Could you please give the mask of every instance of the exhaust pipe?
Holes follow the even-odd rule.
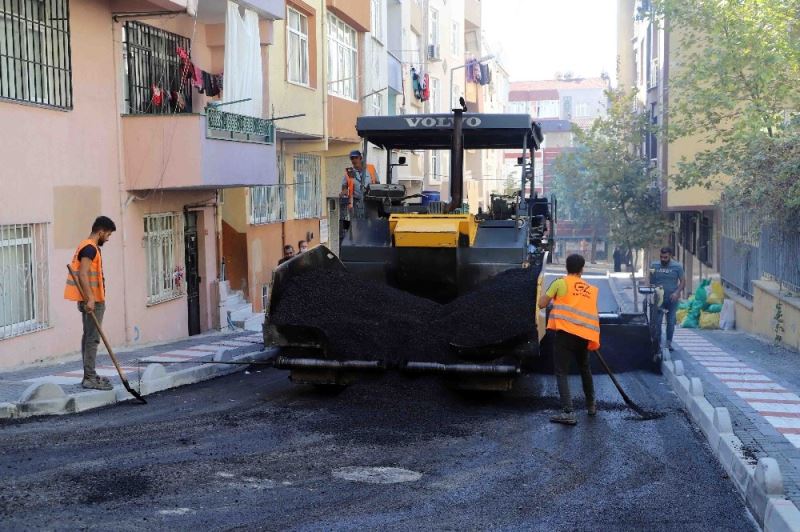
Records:
[[[450,192],[451,200],[448,208],[448,212],[452,212],[456,209],[461,208],[463,200],[463,161],[464,157],[463,148],[463,109],[453,109],[453,127],[450,162]]]

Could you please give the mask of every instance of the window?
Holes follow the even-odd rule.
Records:
[[[539,118],[551,118],[559,116],[559,100],[543,100],[541,101],[535,102],[534,109],[535,107],[535,116]]]
[[[321,157],[307,154],[295,154],[293,160],[293,167],[295,190],[295,218],[315,218],[321,216],[322,211],[321,192]]]
[[[184,252],[182,242],[182,216],[175,213],[164,213],[144,216],[144,237],[148,267],[148,287],[147,304],[155,304],[177,298],[184,294],[184,285],[181,281],[183,274],[183,260]]]
[[[11,224],[0,226],[0,339],[16,336],[49,327],[48,316],[48,274],[46,224]]]
[[[460,55],[460,47],[461,35],[460,26],[458,22],[452,22],[451,35],[451,50],[453,55],[458,56]]]
[[[441,97],[440,82],[438,79],[430,77],[429,79],[431,87],[430,88],[430,112],[439,112],[441,107]]]
[[[192,43],[188,38],[134,21],[127,21],[124,28],[124,47],[126,59],[127,78],[126,89],[127,112],[133,114],[166,114],[174,112],[192,112],[192,91],[190,83],[182,81],[184,67],[176,52],[177,46],[189,51]],[[183,106],[169,96],[173,92],[180,92],[183,98]],[[161,97],[156,97],[154,87],[163,92]]]
[[[309,50],[308,27],[308,17],[298,11],[287,7],[287,49],[288,79],[290,82],[309,86]]]
[[[421,36],[417,33],[412,30],[411,35],[411,56],[410,60],[412,64],[419,67],[423,63],[422,54],[422,43]]]
[[[370,98],[370,114],[375,116],[379,116],[383,114],[382,103],[382,98],[380,93],[375,93]]]
[[[357,38],[355,30],[346,24],[337,17],[329,13],[328,18],[329,22],[328,27],[329,46],[328,65],[330,81],[328,87],[328,93],[355,101],[357,93]]]
[[[439,43],[439,12],[435,9],[431,8],[429,12],[429,23],[428,44],[432,46],[437,46]]]
[[[286,205],[285,204],[285,187],[281,185],[270,185],[268,186],[258,186],[250,188],[250,223],[255,225],[271,223],[285,220]]]
[[[591,116],[590,105],[586,102],[576,102],[574,108],[574,117],[587,117]]]
[[[382,12],[382,0],[371,0],[371,33],[374,38],[380,41],[383,41]]]
[[[73,109],[72,89],[69,15],[67,0],[18,0],[0,2],[0,98],[28,102],[64,109]]]

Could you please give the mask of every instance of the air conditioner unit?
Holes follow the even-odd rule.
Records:
[[[431,60],[437,60],[437,61],[441,59],[440,54],[440,46],[438,45],[428,45],[428,59]]]

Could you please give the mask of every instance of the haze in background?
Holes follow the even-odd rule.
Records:
[[[616,80],[616,0],[483,0],[482,23],[486,42],[491,52],[497,55],[508,72],[512,81],[554,79],[556,73],[570,72],[579,77],[598,77],[603,72],[607,72],[612,80]]]

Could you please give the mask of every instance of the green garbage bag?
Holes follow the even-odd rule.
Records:
[[[717,313],[721,312],[722,308],[722,304],[712,304],[708,305],[705,311],[708,313]]]
[[[697,288],[695,292],[695,301],[702,301],[704,304],[708,296],[707,295],[706,287],[709,283],[708,280],[703,280]]]
[[[688,309],[690,308],[691,301],[687,300],[682,300],[678,302],[678,308],[679,310]]]
[[[699,328],[699,312],[698,315],[694,316],[690,313],[683,321],[681,326],[685,328]]]

